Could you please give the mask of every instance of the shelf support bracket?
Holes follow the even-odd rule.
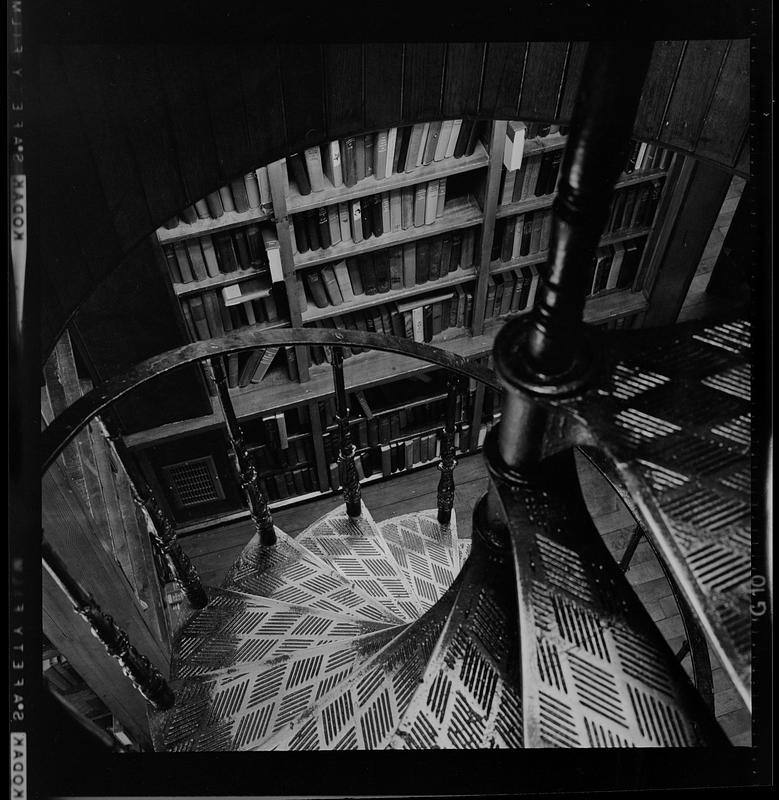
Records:
[[[261,545],[270,546],[276,543],[275,527],[266,496],[262,490],[255,461],[245,444],[243,433],[237,419],[230,395],[227,378],[220,358],[211,358],[210,363],[218,391],[218,395],[233,453],[238,468],[239,482],[247,503],[248,509]]]
[[[361,514],[361,492],[359,480],[355,464],[356,446],[352,443],[349,419],[349,411],[344,381],[343,364],[343,349],[334,345],[331,349],[331,364],[335,389],[336,419],[339,435],[339,453],[338,457],[339,475],[342,487],[347,514],[350,518],[358,518]]]
[[[449,525],[451,520],[451,514],[454,502],[455,483],[453,474],[456,466],[455,428],[459,381],[455,375],[449,374],[447,378],[447,400],[445,426],[441,434],[441,459],[438,465],[440,476],[437,491],[437,520],[442,525]]]
[[[156,710],[170,709],[175,703],[175,695],[161,673],[146,656],[140,654],[130,642],[128,636],[113,620],[111,616],[103,611],[92,596],[82,589],[78,583],[69,573],[64,564],[55,553],[50,544],[44,541],[42,545],[42,560],[44,568],[72,604],[75,610],[90,626],[93,634],[103,645],[109,655],[118,661],[124,674],[129,678],[133,685]]]

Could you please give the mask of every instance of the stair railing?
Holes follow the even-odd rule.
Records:
[[[343,365],[343,351],[341,347],[331,347],[331,364],[335,389],[336,418],[339,440],[339,452],[338,457],[339,477],[342,488],[347,515],[351,518],[358,518],[361,514],[361,492],[358,473],[356,469],[355,460],[356,446],[352,443],[349,418],[349,409],[345,387]]]
[[[459,381],[457,376],[450,373],[447,376],[447,400],[445,422],[441,435],[441,443],[440,447],[441,459],[437,467],[441,473],[437,489],[437,518],[439,523],[443,525],[450,524],[455,492],[454,472],[457,462],[455,458],[456,452],[455,444],[457,403],[459,391]]]

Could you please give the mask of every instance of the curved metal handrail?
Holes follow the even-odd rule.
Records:
[[[175,348],[149,358],[127,371],[96,387],[68,407],[41,434],[42,473],[45,473],[64,448],[93,417],[135,388],[151,380],[155,377],[193,363],[217,356],[263,347],[276,347],[294,345],[351,346],[397,353],[419,359],[477,380],[501,392],[502,387],[492,370],[470,362],[461,356],[430,345],[370,332],[321,329],[284,328],[269,330],[245,330],[220,337]]]

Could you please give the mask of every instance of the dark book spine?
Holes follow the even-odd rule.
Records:
[[[480,120],[474,120],[473,124],[470,130],[464,154],[466,156],[471,156],[475,151],[482,129],[482,124]]]
[[[450,260],[451,271],[455,270],[459,268],[461,263],[462,234],[458,229],[452,233],[451,253]]]
[[[370,196],[370,205],[371,227],[374,235],[380,237],[383,233],[382,209],[381,204],[381,195],[377,195]]]
[[[364,138],[365,177],[371,177],[374,173],[375,149],[375,134],[367,134]]]
[[[324,308],[330,305],[325,290],[321,275],[318,271],[310,271],[305,275],[311,297],[315,304],[319,308]]]
[[[388,292],[390,288],[389,261],[387,250],[381,250],[374,253],[374,264],[376,279],[377,293],[383,293]]]
[[[344,182],[345,186],[350,187],[356,184],[357,180],[356,175],[356,170],[355,137],[348,137],[340,142],[341,151],[341,162]]]
[[[417,242],[416,251],[416,283],[419,284],[426,282],[429,278],[430,244],[427,239],[422,239]]]
[[[306,230],[306,227],[303,215],[299,214],[293,214],[292,218],[295,241],[298,253],[304,253],[309,251],[310,247]]]
[[[551,153],[551,161],[548,178],[544,194],[551,194],[556,191],[562,157],[562,150],[556,150]]]
[[[361,222],[363,238],[366,239],[370,237],[373,232],[372,217],[372,201],[370,197],[359,199],[361,214]]]
[[[241,228],[235,228],[233,231],[234,242],[239,261],[239,266],[243,269],[250,269],[252,261],[249,250],[245,231]]]
[[[377,281],[373,261],[373,254],[367,253],[358,255],[358,262],[360,266],[360,271],[363,285],[366,295],[376,294],[377,290]]]
[[[430,280],[438,280],[441,276],[442,236],[433,236],[430,241],[430,257],[428,273]]]
[[[331,238],[327,210],[324,206],[316,210],[318,226],[319,239],[322,248],[326,249],[331,246]]]
[[[530,243],[532,230],[534,212],[529,212],[524,215],[521,244],[520,247],[520,255],[523,256],[528,255],[530,247]]]
[[[304,158],[300,153],[294,153],[287,158],[287,162],[289,166],[293,178],[297,186],[299,194],[303,195],[307,195],[311,193],[311,187],[308,175],[306,170]]]
[[[319,238],[319,228],[317,212],[315,209],[310,209],[304,212],[305,226],[307,236],[310,249],[313,250],[318,250],[321,246]]]
[[[216,247],[219,264],[221,271],[226,273],[238,271],[238,264],[233,245],[232,239],[228,232],[221,232],[223,233],[214,234],[213,239]]]
[[[459,158],[464,155],[467,147],[471,132],[475,124],[475,120],[471,120],[463,119],[453,153],[454,158]]]

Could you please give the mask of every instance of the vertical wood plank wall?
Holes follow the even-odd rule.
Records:
[[[576,42],[438,43],[367,45],[240,45],[232,47],[150,46],[41,47],[40,54],[40,127],[41,210],[48,211],[46,228],[41,231],[41,347],[44,360],[72,314],[102,280],[155,228],[186,206],[246,171],[327,139],[428,119],[470,116],[569,121],[587,43]],[[749,41],[657,42],[635,130],[637,136],[670,144],[730,169],[740,163],[747,127],[746,85]]]

